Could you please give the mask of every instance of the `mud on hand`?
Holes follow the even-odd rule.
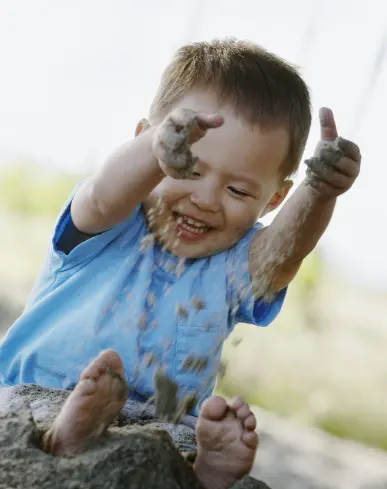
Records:
[[[179,179],[189,178],[192,174],[192,170],[195,164],[196,160],[191,151],[190,146],[205,136],[208,129],[220,127],[223,123],[223,118],[219,115],[199,114],[191,110],[181,108],[174,111],[167,116],[155,133],[153,145],[153,150],[155,158],[159,161],[160,166],[166,175]]]
[[[307,166],[306,179],[307,184],[311,186],[322,195],[329,197],[336,197],[345,192],[352,186],[360,172],[360,168],[361,156],[359,148],[356,144],[348,140],[338,137],[336,126],[333,114],[331,110],[323,107],[320,111],[320,117],[321,139],[317,145],[314,157],[305,161]]]

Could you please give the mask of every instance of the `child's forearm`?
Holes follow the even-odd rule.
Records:
[[[315,247],[330,222],[336,202],[336,198],[332,196],[324,196],[317,192],[305,180],[280,211],[271,225],[258,234],[252,244],[250,255],[250,267],[253,283],[258,281],[258,286],[257,294],[262,295],[270,294],[282,289],[294,278],[303,260]]]
[[[317,192],[305,181],[304,181],[289,200],[280,211],[267,231],[268,237],[274,247],[280,249],[284,252],[285,262],[289,263],[300,262],[313,250],[326,229],[331,219],[334,209],[336,201],[335,197],[327,196],[323,196]]]
[[[143,201],[164,176],[158,162],[154,156],[152,146],[154,129],[150,128],[133,140],[124,144],[110,157],[99,171],[81,187],[74,197],[71,209],[72,217],[75,225],[81,232],[95,234],[103,231],[117,224],[129,216],[136,206]]]

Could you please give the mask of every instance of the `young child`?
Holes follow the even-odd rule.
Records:
[[[256,221],[279,206],[287,196],[304,149],[311,123],[310,99],[307,87],[295,69],[253,43],[229,40],[190,44],[180,49],[165,71],[148,117],[137,125],[136,138],[120,147],[94,176],[79,186],[66,204],[56,226],[47,261],[23,314],[10,330],[0,347],[1,384],[35,383],[55,388],[74,389],[84,368],[103,350],[110,348],[88,366],[46,441],[54,453],[68,453],[76,447],[84,449],[95,434],[92,427],[107,426],[122,405],[122,382],[116,377],[127,377],[130,397],[145,401],[154,394],[154,373],[162,366],[179,387],[180,395],[199,392],[198,455],[194,468],[205,487],[227,488],[250,469],[257,445],[254,416],[240,399],[230,406],[215,396],[202,405],[212,392],[223,341],[239,321],[266,327],[279,314],[287,289],[305,257],[313,249],[329,223],[338,196],[349,189],[359,173],[360,153],[356,145],[338,137],[331,110],[321,109],[321,139],[314,158],[309,159],[307,177],[269,226],[265,228]],[[83,418],[83,429],[76,428],[76,417]]]

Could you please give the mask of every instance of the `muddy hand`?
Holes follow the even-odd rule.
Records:
[[[320,117],[321,139],[317,145],[314,157],[306,160],[307,167],[307,182],[317,191],[322,195],[329,197],[336,197],[345,192],[352,186],[360,172],[361,155],[358,146],[352,142],[339,137],[337,131],[333,113],[329,108],[322,108],[320,111]]]
[[[177,109],[166,117],[155,134],[153,145],[153,152],[165,174],[177,178],[189,178],[192,173],[192,169],[195,163],[195,158],[192,154],[190,146],[205,136],[208,129],[220,127],[223,123],[223,118],[219,115],[199,114],[188,109]]]

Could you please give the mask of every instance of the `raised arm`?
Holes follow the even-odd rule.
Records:
[[[320,113],[321,139],[317,146],[314,157],[306,161],[308,167],[306,178],[277,215],[272,224],[257,234],[252,243],[249,256],[249,266],[256,297],[269,296],[287,286],[296,274],[303,260],[315,247],[330,222],[336,202],[337,197],[348,190],[354,182],[359,174],[361,157],[359,148],[353,143],[338,137],[332,110],[323,108]]]
[[[122,145],[106,162],[98,172],[80,188],[74,197],[71,208],[72,219],[78,230],[84,233],[95,234],[103,231],[117,224],[130,215],[137,205],[141,203],[166,175],[170,175],[176,178],[183,178],[187,177],[194,161],[190,149],[190,145],[203,137],[208,129],[218,127],[223,123],[223,119],[216,115],[200,115],[181,109],[168,115],[162,123],[152,127],[145,121],[138,126],[135,139]]]
[[[124,144],[109,157],[99,171],[81,187],[75,195],[71,207],[71,212],[74,223],[78,230],[85,233],[96,234],[116,225],[130,215],[133,210],[162,179],[164,175],[153,153],[152,145],[155,128],[139,126],[138,130],[139,134],[135,139]]]

